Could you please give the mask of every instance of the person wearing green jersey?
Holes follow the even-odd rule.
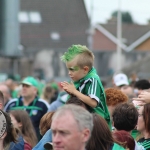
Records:
[[[107,122],[110,126],[111,128],[110,117],[106,103],[106,99],[104,89],[99,76],[98,75],[96,70],[93,66],[94,60],[94,56],[92,52],[85,46],[79,45],[72,45],[64,54],[61,58],[62,61],[65,62],[66,66],[68,70],[68,73],[72,81],[71,83],[66,82],[66,81],[60,83],[65,91],[71,95],[73,95],[77,97],[91,108],[90,112],[94,112],[100,114]]]

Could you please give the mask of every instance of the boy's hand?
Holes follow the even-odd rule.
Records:
[[[65,81],[63,82],[61,82],[61,84],[63,88],[67,93],[72,94],[73,94],[76,89],[73,83],[71,83],[73,82],[69,83]]]

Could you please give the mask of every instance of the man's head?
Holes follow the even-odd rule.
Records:
[[[0,91],[3,93],[4,97],[4,105],[11,99],[11,95],[10,90],[7,85],[3,84],[0,84]]]
[[[14,80],[10,79],[7,79],[5,82],[5,83],[9,88],[12,92],[13,91],[15,87],[15,83]]]
[[[85,146],[90,137],[93,126],[93,122],[92,115],[82,107],[69,104],[70,105],[65,105],[59,108],[55,113],[52,119],[51,130],[52,128],[53,146],[54,150],[84,150],[85,148]]]
[[[128,86],[129,84],[128,78],[125,74],[121,73],[117,73],[119,74],[115,74],[113,77],[114,86],[118,87],[119,88],[123,86]]]
[[[91,111],[89,106],[78,98],[79,97],[73,96],[72,96],[67,100],[66,104],[72,104],[80,106],[84,108],[90,112]]]
[[[35,97],[37,95],[38,91],[38,81],[34,78],[30,76],[25,78],[24,78],[22,82],[21,81],[22,86],[21,95],[22,96],[26,98]]]
[[[61,58],[62,61],[65,62],[69,72],[69,74],[73,81],[76,81],[84,77],[91,69],[93,65],[94,60],[94,56],[92,52],[85,46],[79,45],[71,45],[73,46],[69,48],[67,52],[65,52],[63,56]]]
[[[4,97],[2,92],[0,90],[0,109],[3,110],[4,104]]]
[[[110,117],[112,117],[113,112],[117,105],[122,103],[126,103],[128,101],[128,97],[121,91],[118,89],[112,88],[108,88],[105,90],[106,96],[106,101],[108,108],[108,109],[110,113]]]
[[[146,90],[150,88],[150,82],[149,81],[145,79],[141,79],[141,80],[136,81],[134,87],[135,90],[137,95],[139,95],[142,90]]]
[[[118,130],[124,130],[129,132],[130,131],[134,129],[137,124],[138,116],[138,112],[136,108],[131,104],[123,103],[125,104],[121,104],[116,107],[114,111],[112,116],[113,118],[114,127]]]

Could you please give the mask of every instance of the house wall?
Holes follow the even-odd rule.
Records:
[[[138,50],[144,51],[145,50],[150,51],[150,38],[148,39],[141,44],[135,49]]]
[[[93,36],[93,49],[96,50],[103,50],[112,51],[116,50],[116,44],[112,42],[112,41],[103,34],[97,30],[95,30],[95,32]]]
[[[20,74],[22,78],[23,77],[25,76],[32,75],[37,77],[41,75],[46,79],[51,79],[60,78],[58,79],[63,80],[67,78],[69,78],[67,70],[65,64],[60,60],[60,56],[64,53],[64,49],[56,50],[58,51],[48,49],[44,49],[33,54],[34,57],[32,59],[27,56],[25,56],[17,60],[18,64],[18,69],[14,70],[15,75],[16,74]],[[111,51],[93,51],[93,52],[95,56],[95,60],[94,65],[97,70],[97,71],[101,78],[106,78],[104,77],[111,76],[116,70],[116,66],[117,64],[116,59],[116,53]],[[149,52],[145,52],[135,51],[134,52],[126,53],[122,52],[122,67],[126,68],[130,67],[133,63],[139,60],[145,59]],[[11,61],[7,58],[0,58],[0,72],[3,73],[12,73],[12,61]],[[132,72],[134,69],[136,68],[132,68]]]

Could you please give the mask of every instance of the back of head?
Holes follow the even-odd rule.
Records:
[[[118,130],[122,130],[129,131],[133,130],[137,124],[138,117],[138,113],[137,109],[133,106],[135,105],[125,103],[123,104],[121,104],[116,107],[114,111],[112,116],[113,116],[114,127]]]
[[[128,76],[127,78],[126,74],[122,73],[117,73],[119,74],[115,74],[113,77],[114,82],[115,86],[120,87],[118,86],[129,85]]]
[[[61,58],[62,61],[66,63],[67,62],[71,61],[75,59],[77,63],[78,66],[82,68],[85,66],[88,66],[90,70],[92,68],[94,61],[94,56],[92,52],[85,46],[79,45],[72,45],[69,49],[68,47],[68,51],[64,53],[64,54]]]
[[[97,114],[92,114],[93,116],[93,125],[94,123],[92,134],[90,139],[87,144],[86,149],[89,150],[108,150],[113,144],[114,143],[111,132],[106,122],[102,117]]]
[[[51,99],[55,93],[54,94],[54,89],[52,88],[50,84],[47,84],[43,89],[42,98],[48,102],[49,103],[51,103]]]
[[[134,87],[135,88],[140,89],[138,90],[142,90],[149,89],[150,88],[150,84],[148,80],[144,79],[143,79],[136,81]]]
[[[117,89],[111,88],[109,88],[105,90],[106,96],[106,102],[108,106],[114,106],[118,104],[127,102],[128,100],[128,98],[124,93]]]
[[[39,126],[40,130],[40,134],[43,135],[50,129],[52,120],[52,117],[55,112],[49,112],[47,113],[41,118]]]
[[[113,133],[113,137],[116,141],[120,142],[123,147],[129,149],[130,150],[134,150],[135,148],[135,142],[133,138],[130,134],[131,133],[126,132],[128,131],[121,130],[120,131],[116,131]]]
[[[72,104],[80,106],[84,108],[89,111],[90,111],[90,107],[82,101],[77,97],[75,96],[71,96],[66,103],[67,104]]]
[[[52,122],[54,118],[55,120],[55,118],[63,116],[68,113],[72,114],[72,115],[77,123],[80,131],[82,131],[84,129],[89,129],[90,133],[91,133],[93,126],[93,120],[92,116],[88,111],[83,108],[82,107],[70,104],[66,105],[65,105],[57,109],[57,110],[54,114],[52,118]]]

